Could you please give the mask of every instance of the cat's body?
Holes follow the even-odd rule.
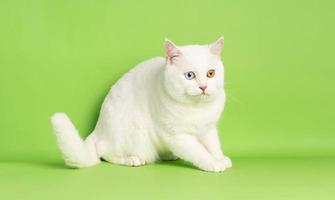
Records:
[[[124,75],[111,89],[104,101],[97,124],[95,129],[85,141],[82,140],[66,115],[62,113],[57,113],[52,117],[52,121],[58,141],[67,165],[80,168],[98,164],[101,158],[112,163],[133,166],[137,166],[161,160],[173,160],[179,158],[189,161],[200,168],[207,171],[221,171],[231,166],[230,160],[222,154],[216,129],[216,125],[224,106],[225,96],[223,85],[223,66],[218,55],[210,51],[210,46],[204,46],[196,45],[177,48],[172,42],[167,41],[165,47],[167,54],[167,58],[157,57],[141,63]],[[217,80],[201,78],[201,72],[207,73],[207,66],[213,68],[217,71]],[[195,70],[193,79],[185,81],[184,73],[190,65]],[[223,40],[213,44],[220,45],[217,54],[221,51]],[[205,89],[199,89],[198,84],[205,85]],[[195,73],[199,74],[196,82]],[[178,69],[178,65],[183,66]]]

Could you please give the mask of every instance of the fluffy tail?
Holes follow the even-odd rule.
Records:
[[[97,152],[96,147],[96,135],[93,133],[87,137],[85,141],[81,138],[78,132],[66,114],[62,113],[56,113],[51,117],[51,121],[58,143],[59,147],[63,155],[66,165],[75,168],[79,168],[88,167],[100,163],[100,159]]]

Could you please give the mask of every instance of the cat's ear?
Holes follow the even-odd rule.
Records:
[[[167,59],[170,64],[173,63],[174,59],[182,55],[181,51],[178,48],[173,42],[166,38],[165,37],[164,48],[166,55]]]
[[[221,54],[222,49],[224,44],[224,37],[222,36],[212,44],[210,45],[210,49],[211,53],[213,53],[215,55],[220,56]]]

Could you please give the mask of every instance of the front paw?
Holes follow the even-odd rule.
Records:
[[[224,156],[218,160],[227,168],[231,168],[232,166],[232,162],[230,158],[226,156]]]
[[[197,165],[201,170],[209,172],[223,172],[226,168],[223,162],[220,162],[216,160],[213,160],[209,161],[205,163],[201,163]]]

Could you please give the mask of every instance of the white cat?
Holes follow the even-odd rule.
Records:
[[[91,166],[100,163],[102,159],[111,163],[130,166],[138,166],[161,160],[174,160],[178,158],[188,161],[203,170],[213,172],[220,172],[232,166],[231,160],[222,153],[219,140],[216,125],[224,106],[225,99],[224,84],[224,70],[220,56],[224,41],[222,36],[214,43],[210,45],[200,45],[178,46],[166,39],[164,45],[167,58],[158,57],[142,62],[123,76],[111,89],[103,103],[95,130],[83,141],[68,117],[63,113],[55,113],[51,119],[56,136],[66,164],[71,167],[79,168]]]

